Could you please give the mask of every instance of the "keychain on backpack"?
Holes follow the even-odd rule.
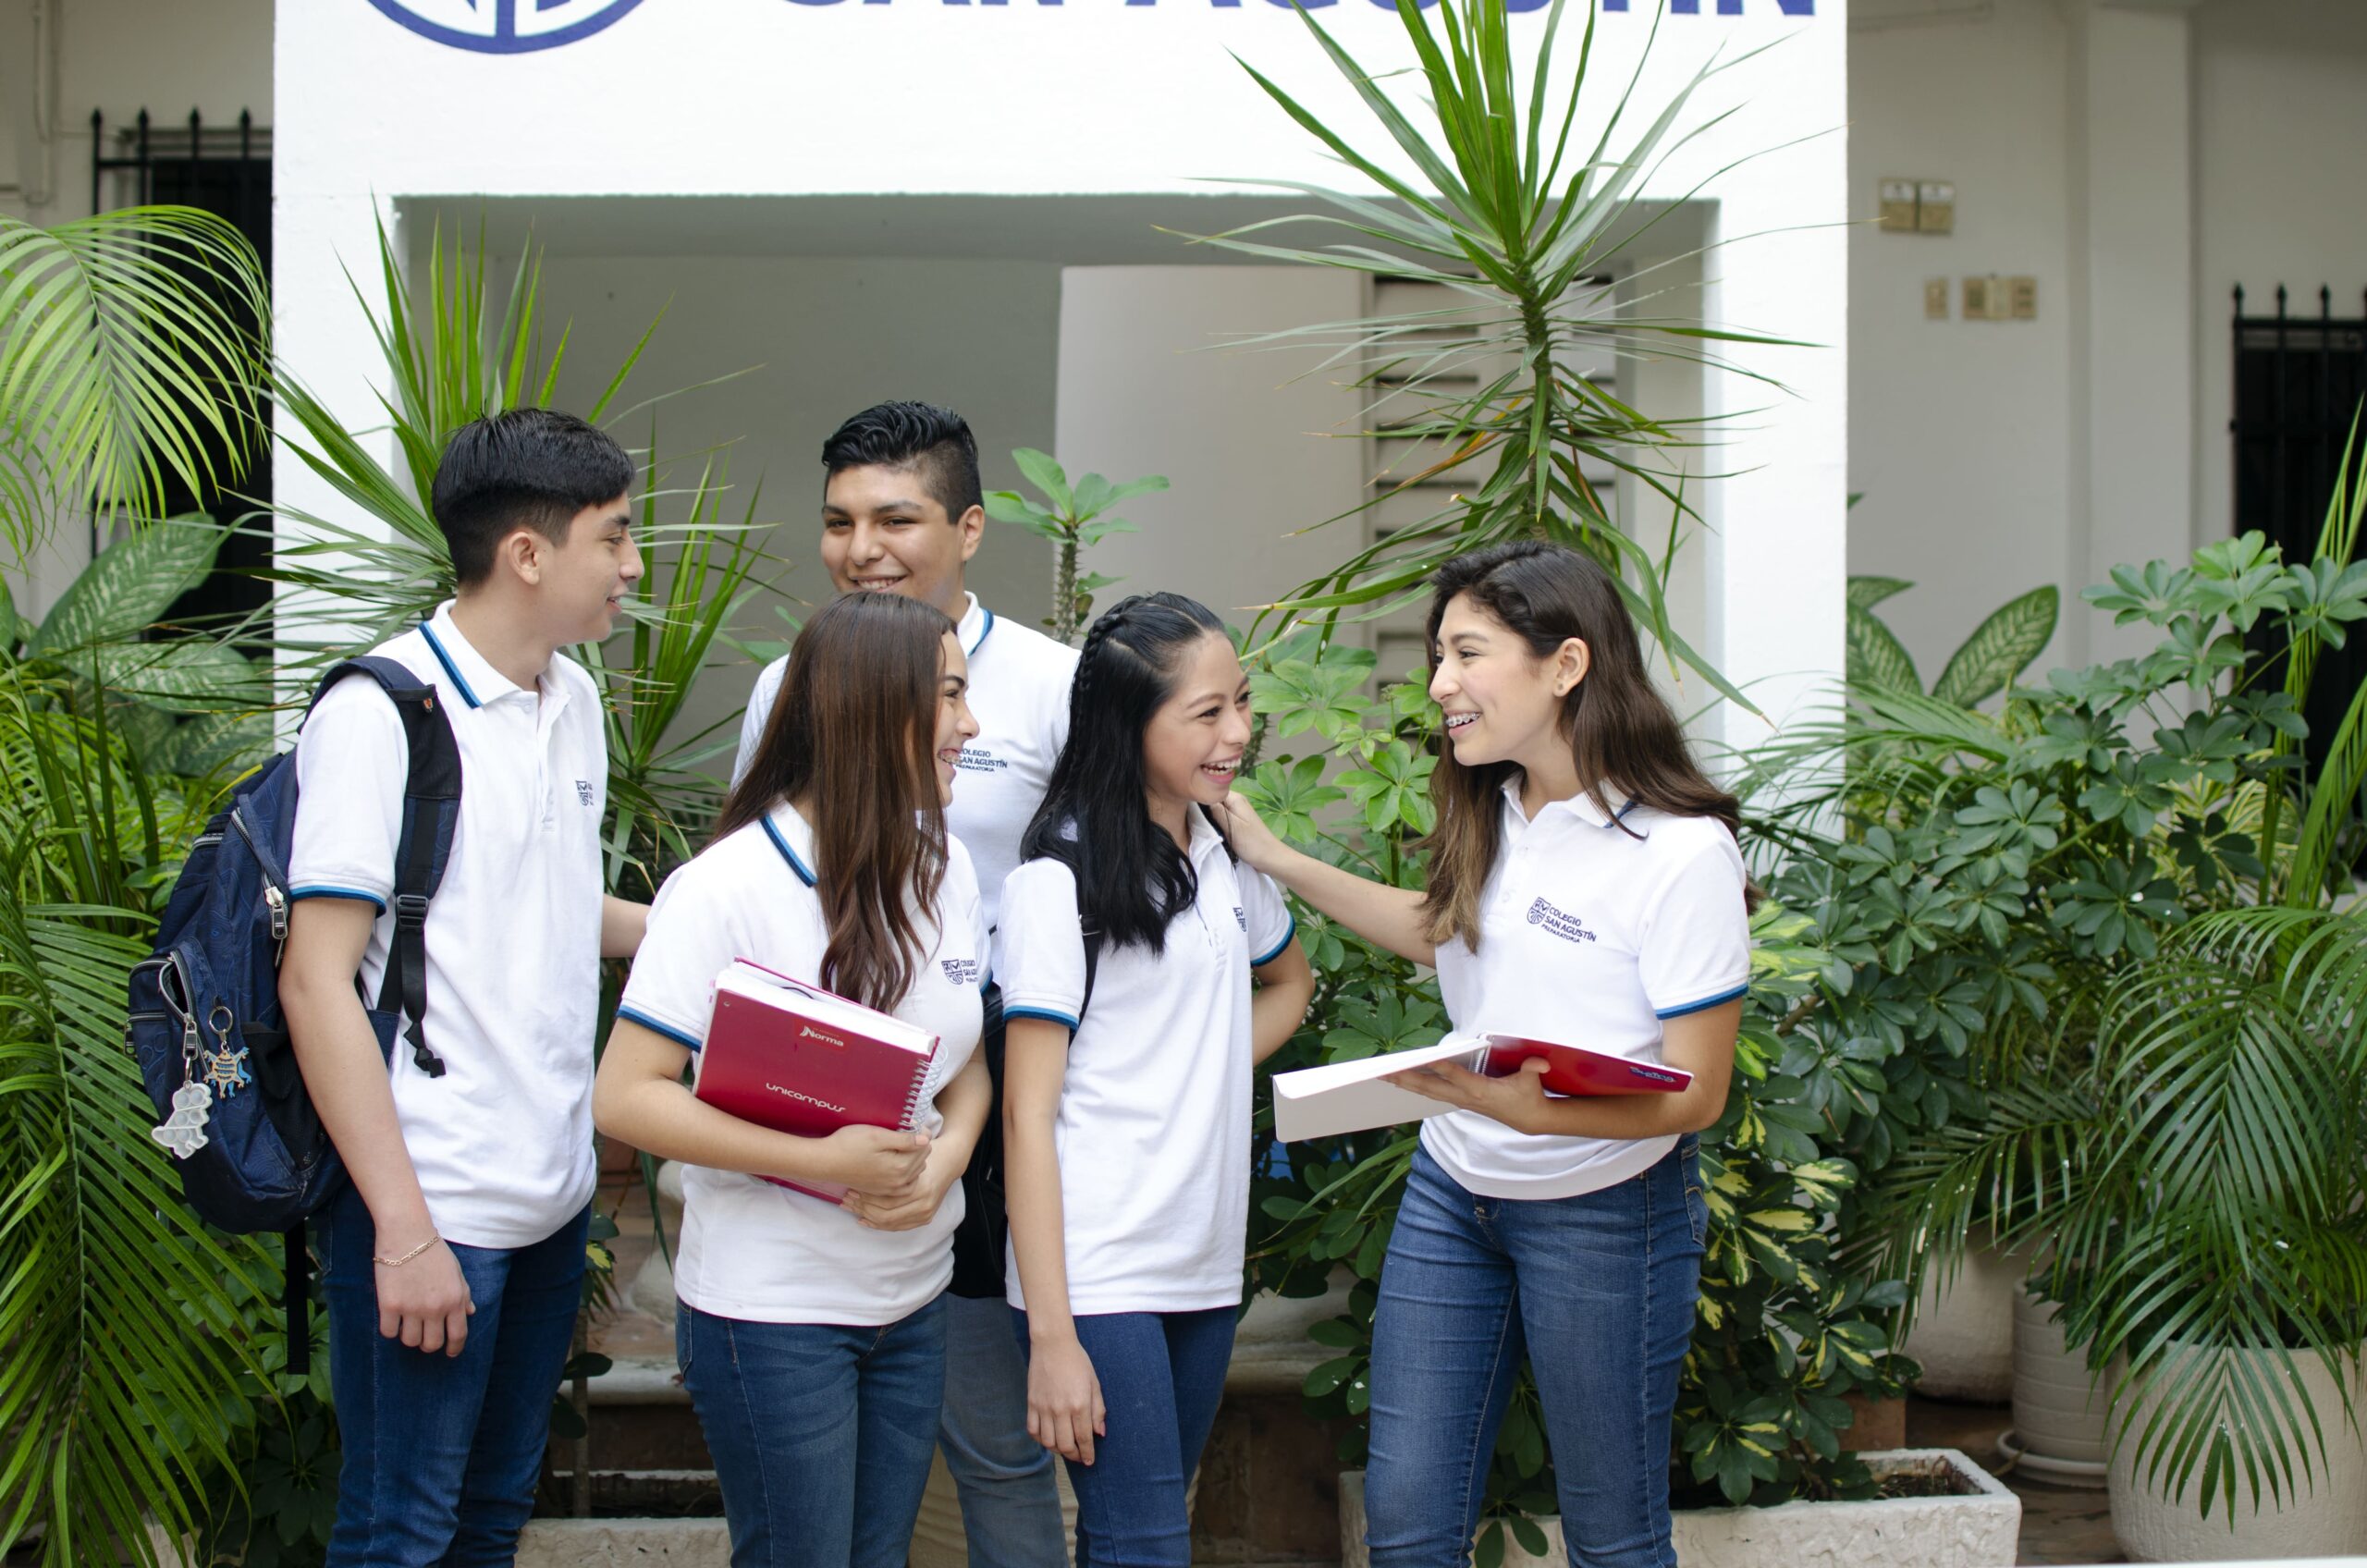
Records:
[[[206,1083],[199,1080],[198,1064],[202,1049],[196,1017],[181,1012],[184,1025],[181,1054],[184,1066],[184,1084],[172,1095],[172,1112],[165,1121],[151,1129],[151,1135],[177,1159],[186,1160],[210,1142],[205,1129],[214,1096]],[[181,1011],[167,991],[165,998],[167,1007],[178,1012]],[[227,1033],[218,1029],[227,1048]],[[243,1076],[243,1063],[237,1064],[240,1072]]]
[[[217,1050],[204,1055],[204,1084],[215,1097],[227,1101],[252,1081],[247,1064],[249,1050],[242,1043],[233,1047],[231,1032],[237,1022],[227,1008],[217,1004],[208,1021],[220,1041]]]

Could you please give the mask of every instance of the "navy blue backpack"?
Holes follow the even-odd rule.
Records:
[[[164,913],[151,956],[130,971],[128,1040],[162,1122],[151,1133],[173,1156],[189,1206],[207,1223],[238,1234],[281,1232],[285,1241],[290,1372],[301,1375],[309,1366],[310,1261],[304,1222],[337,1193],[344,1169],[307,1096],[277,999],[277,972],[289,924],[288,869],[299,789],[292,753],[280,753],[251,775],[194,840]],[[313,701],[350,675],[369,677],[392,699],[404,724],[410,753],[392,899],[396,923],[386,976],[375,1002],[362,998],[382,1052],[390,1055],[402,1017],[415,1066],[438,1077],[445,1066],[426,1044],[424,925],[428,905],[446,873],[459,815],[461,774],[458,747],[434,689],[396,660],[364,656],[341,662],[325,675]]]

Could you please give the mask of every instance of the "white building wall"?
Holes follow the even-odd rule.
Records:
[[[1350,318],[1361,313],[1363,291],[1355,275],[1294,267],[1073,267],[1064,273],[1061,303],[1058,451],[1066,462],[1122,481],[1158,472],[1171,478],[1171,489],[1125,502],[1122,511],[1141,532],[1110,536],[1087,557],[1090,569],[1125,579],[1099,596],[1100,606],[1125,594],[1166,588],[1198,599],[1245,629],[1260,606],[1335,564],[1363,543],[1363,519],[1316,526],[1359,502],[1372,452],[1355,437],[1362,398],[1344,383],[1353,371],[1306,374],[1305,356],[1225,347],[1229,337]]]
[[[2318,284],[2334,287],[2336,314],[2358,312],[2367,279],[2367,206],[2355,200],[2357,148],[2367,144],[2367,7],[2349,0],[1954,0],[1861,17],[1850,34],[1852,321],[1850,485],[1865,496],[1851,518],[1850,570],[1918,581],[1888,617],[1928,680],[1983,616],[2012,594],[2051,581],[2065,593],[2065,622],[2044,662],[2115,656],[2131,644],[2076,597],[2117,561],[2177,556],[2231,529],[2229,290],[2242,281],[2259,310],[2284,280],[2313,312]],[[1954,236],[1895,235],[1875,230],[1878,180],[1888,175],[1953,179],[1958,193]],[[1964,322],[1960,316],[1962,278],[1993,272],[2038,278],[2036,322]],[[1947,280],[1950,319],[1925,321],[1921,288],[1930,276]]]

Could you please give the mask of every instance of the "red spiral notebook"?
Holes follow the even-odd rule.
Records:
[[[901,1020],[740,958],[716,977],[712,1015],[704,1047],[695,1054],[694,1097],[747,1121],[800,1136],[821,1137],[850,1124],[904,1129],[915,1125],[937,1036]],[[767,1181],[837,1204],[847,1190],[842,1185],[766,1177]]]

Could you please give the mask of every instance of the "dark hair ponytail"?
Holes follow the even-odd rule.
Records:
[[[1674,714],[1651,682],[1637,629],[1609,573],[1592,558],[1566,546],[1516,540],[1453,558],[1436,572],[1428,623],[1429,657],[1435,672],[1440,625],[1447,606],[1460,594],[1509,629],[1537,658],[1548,657],[1568,638],[1585,642],[1590,656],[1587,674],[1563,700],[1561,721],[1582,788],[1607,818],[1615,815],[1609,790],[1671,815],[1714,817],[1737,834],[1739,803],[1698,769]],[[1429,860],[1423,912],[1434,940],[1479,940],[1478,905],[1501,843],[1502,787],[1517,768],[1510,762],[1464,767],[1441,736],[1431,786],[1437,824],[1420,844]]]
[[[1045,798],[1023,838],[1022,859],[1055,859],[1069,866],[1075,879],[1081,918],[1111,946],[1140,944],[1160,953],[1168,924],[1197,897],[1196,876],[1188,857],[1148,815],[1143,750],[1144,729],[1171,693],[1184,657],[1208,635],[1225,636],[1223,622],[1208,607],[1182,595],[1159,593],[1125,598],[1096,619],[1084,643],[1072,688],[1070,734],[1053,769]]]

